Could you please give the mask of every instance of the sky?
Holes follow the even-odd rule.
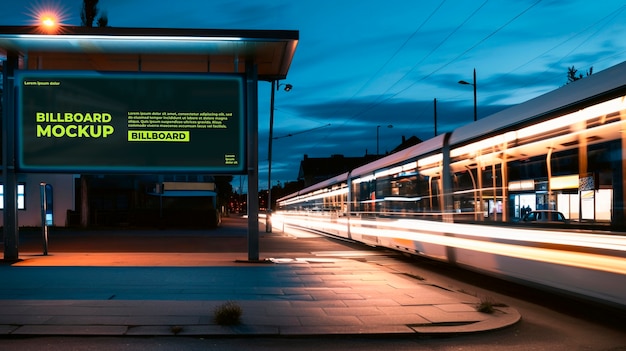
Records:
[[[279,83],[293,85],[291,92],[279,91],[275,94],[274,132],[272,162],[272,185],[296,180],[302,157],[329,157],[335,154],[356,157],[390,151],[411,135],[426,140],[435,136],[434,99],[437,107],[437,135],[473,122],[473,86],[459,84],[460,79],[472,83],[475,69],[478,119],[566,85],[568,67],[575,67],[583,76],[591,69],[596,73],[626,60],[626,0],[605,0],[591,3],[585,0],[243,0],[193,0],[171,1],[149,0],[99,0],[99,9],[107,14],[111,27],[297,30],[300,38],[287,78]],[[33,25],[33,13],[40,8],[60,8],[64,14],[62,24],[79,25],[82,0],[0,0],[0,25]],[[259,189],[267,189],[270,82],[259,82]],[[246,192],[245,178],[239,181],[235,177],[235,191],[241,185]]]

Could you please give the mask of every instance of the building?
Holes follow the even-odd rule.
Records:
[[[303,159],[300,164],[297,180],[302,183],[304,188],[346,172],[387,155],[381,155],[367,154],[362,157],[347,157],[340,154],[336,154],[326,158],[312,158],[305,154]],[[402,135],[402,142],[389,153],[394,153],[422,142],[422,140],[415,136],[408,138]]]
[[[298,175],[298,181],[303,181],[303,187],[307,187],[345,172],[381,157],[376,155],[366,155],[362,157],[346,157],[340,154],[336,154],[325,158],[312,158],[305,154],[303,159],[300,164]]]

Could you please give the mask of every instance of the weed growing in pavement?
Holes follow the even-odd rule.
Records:
[[[486,296],[488,297],[483,297],[480,301],[475,307],[478,312],[488,313],[491,314],[495,312],[496,311],[496,307],[506,307],[506,305],[502,303],[497,303],[492,297]]]
[[[236,325],[240,324],[241,320],[241,316],[243,312],[242,308],[235,302],[231,301],[228,301],[216,307],[214,311],[214,318],[215,322],[219,325]]]

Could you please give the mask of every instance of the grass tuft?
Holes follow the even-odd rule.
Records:
[[[494,299],[490,297],[482,297],[480,301],[475,307],[478,312],[486,313],[491,314],[495,312],[495,308],[496,304]]]
[[[170,329],[173,334],[176,335],[180,333],[183,329],[183,327],[181,326],[172,326]]]
[[[236,303],[232,301],[228,301],[216,307],[214,311],[214,318],[215,322],[219,325],[237,325],[241,323],[241,316],[243,312],[242,308]]]

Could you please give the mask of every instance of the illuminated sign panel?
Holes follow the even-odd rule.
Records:
[[[201,75],[134,73],[118,73],[39,71],[22,71],[16,75],[18,91],[17,150],[17,163],[20,171],[43,172],[129,172],[136,173],[195,172],[233,174],[243,173],[245,169],[245,83],[242,75]]]

